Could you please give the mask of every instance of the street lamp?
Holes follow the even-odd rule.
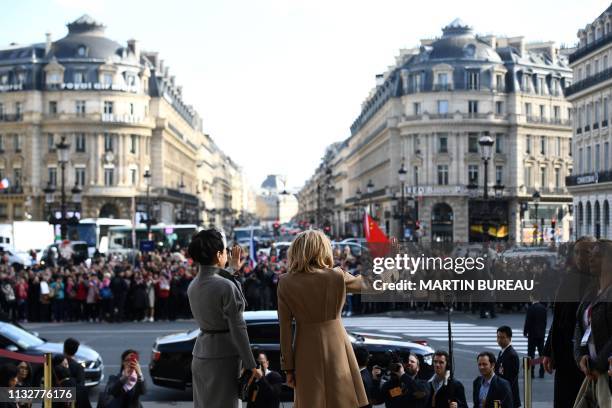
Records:
[[[66,137],[62,135],[60,143],[59,142],[56,146],[57,153],[61,171],[61,193],[60,200],[61,210],[60,229],[61,239],[64,240],[67,238],[67,208],[65,186],[65,167],[69,160],[69,151],[70,145],[66,141]]]
[[[486,134],[479,139],[479,145],[481,146],[482,158],[484,165],[484,199],[487,200],[488,198],[488,163],[491,158],[492,148],[494,141],[490,135]]]
[[[358,231],[363,231],[363,228],[359,228],[360,223],[364,222],[363,221],[361,215],[361,206],[360,208],[362,196],[362,192],[359,187],[358,187],[356,191],[357,203],[357,217],[358,221],[357,222],[357,226],[358,236],[362,236],[361,235]]]
[[[366,186],[367,192],[369,198],[368,203],[369,201],[369,211],[371,217],[372,215],[372,200],[371,196],[373,192],[374,186],[374,184],[370,178]]]
[[[537,244],[539,232],[538,219],[538,210],[539,204],[541,197],[540,192],[536,190],[533,194],[532,198],[534,202],[535,210],[535,216],[534,237],[534,244]]]
[[[495,194],[495,198],[498,199],[502,198],[503,194],[503,191],[505,187],[504,185],[498,182],[493,187]]]
[[[147,240],[151,239],[150,238],[151,224],[151,213],[150,192],[150,188],[151,184],[152,176],[151,172],[147,169],[143,176],[145,180],[146,186],[146,222]]]
[[[403,160],[401,166],[398,172],[398,176],[400,183],[401,190],[400,209],[400,239],[404,239],[405,217],[405,186],[406,176],[407,172],[405,168],[404,162]]]

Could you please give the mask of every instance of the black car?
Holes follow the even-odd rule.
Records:
[[[9,323],[4,322],[0,322],[0,348],[13,352],[37,356],[42,356],[47,353],[55,355],[63,355],[63,343],[59,343],[49,342],[39,337],[34,333],[28,331]],[[78,363],[84,367],[85,375],[85,385],[88,387],[93,387],[99,384],[104,378],[103,371],[104,367],[102,359],[96,351],[85,345],[81,344],[75,357]],[[0,357],[0,364],[10,362],[16,365],[18,361],[8,359],[4,357]],[[33,367],[33,371],[37,374],[41,367]]]
[[[165,387],[183,389],[192,386],[191,364],[192,354],[196,338],[199,334],[199,328],[190,331],[164,336],[157,339],[153,346],[151,361],[149,366],[150,374],[154,384]],[[422,378],[428,379],[433,375],[432,360],[434,351],[431,347],[417,343],[401,341],[393,341],[371,337],[366,337],[348,332],[349,338],[354,347],[365,346],[371,354],[370,366],[377,365],[384,367],[388,367],[394,355],[403,356],[411,352],[416,354],[420,358]],[[280,329],[276,311],[253,311],[244,313],[252,349],[254,353],[261,351],[266,353],[270,362],[271,369],[280,372]],[[283,396],[290,399],[290,389],[285,388]]]

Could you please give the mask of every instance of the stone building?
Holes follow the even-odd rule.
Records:
[[[569,238],[571,198],[565,187],[565,178],[572,170],[571,143],[571,106],[564,98],[564,88],[571,84],[572,76],[565,50],[559,49],[553,42],[527,43],[522,36],[512,38],[476,35],[470,27],[458,19],[442,29],[442,37],[432,40],[422,40],[419,48],[401,51],[394,65],[376,79],[378,83],[362,105],[361,113],[351,126],[351,137],[336,145],[300,193],[300,215],[316,214],[316,208],[329,210],[324,221],[333,224],[336,235],[358,235],[364,209],[370,212],[390,235],[426,240],[463,242],[490,239],[532,241],[537,227],[538,240],[553,239],[561,240]],[[488,200],[484,200],[484,160],[479,142],[483,137],[494,141],[487,163]],[[540,194],[536,218],[534,197]],[[403,167],[405,182],[400,182],[399,171]],[[320,201],[322,188],[325,192],[325,202]]]

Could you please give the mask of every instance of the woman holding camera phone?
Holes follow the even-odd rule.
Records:
[[[110,376],[104,393],[100,397],[99,407],[101,405],[107,408],[141,408],[140,396],[145,394],[146,388],[141,368],[139,362],[139,354],[134,350],[128,349],[123,352],[121,356],[121,368],[119,374]]]
[[[277,292],[281,340],[281,365],[287,376],[287,384],[295,388],[294,402],[296,408],[356,408],[369,405],[354,351],[340,317],[347,292],[360,292],[362,285],[361,277],[356,277],[338,268],[333,269],[333,259],[331,243],[323,232],[316,230],[308,230],[299,234],[288,249],[288,273],[282,274],[279,280]],[[294,318],[296,322],[295,344],[293,340],[292,325]]]
[[[238,408],[238,380],[242,367],[252,373],[252,378],[260,378],[251,349],[243,315],[246,302],[238,281],[225,267],[228,262],[228,251],[225,237],[223,233],[213,228],[201,231],[194,236],[188,248],[189,256],[200,265],[198,274],[189,285],[188,296],[192,313],[200,329],[193,351],[192,367],[194,407],[211,408]],[[230,260],[230,267],[235,270],[239,270],[241,265],[241,247],[234,246]]]

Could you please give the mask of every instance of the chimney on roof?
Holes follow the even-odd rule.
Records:
[[[130,39],[127,43],[128,44],[128,48],[135,56],[138,62],[140,59],[140,50],[139,46],[138,41],[134,39]]]
[[[519,37],[515,37],[511,38],[508,39],[508,44],[510,47],[514,47],[518,52],[520,56],[525,56],[526,49],[525,48],[525,44],[524,37],[520,36]]]
[[[380,86],[384,84],[384,75],[382,74],[377,74],[376,77],[376,86]]]
[[[45,34],[46,38],[45,47],[45,55],[47,55],[50,53],[52,45],[52,39],[50,31]]]
[[[480,39],[491,47],[491,48],[496,49],[497,47],[497,40],[496,36],[492,35],[488,35],[486,36],[480,37]]]

